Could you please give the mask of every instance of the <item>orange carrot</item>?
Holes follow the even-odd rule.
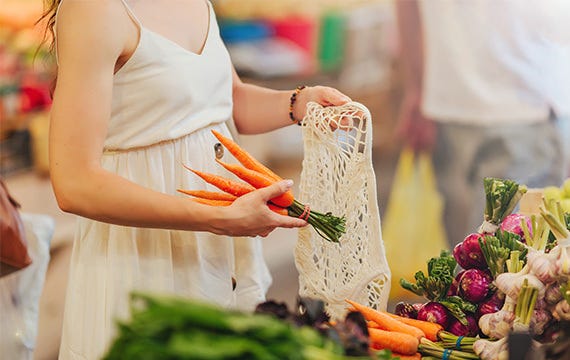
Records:
[[[410,360],[420,360],[422,359],[422,355],[418,352],[412,355],[405,355],[394,352],[392,352],[391,355],[391,359]],[[370,346],[370,350],[377,351],[385,349],[377,345],[373,344]]]
[[[367,321],[367,327],[370,328],[380,328],[380,327],[376,322],[372,321]]]
[[[221,190],[230,194],[234,195],[239,197],[256,189],[251,185],[231,180],[218,175],[207,173],[192,169],[184,164],[184,167],[203,179],[205,181],[215,186]]]
[[[268,203],[267,206],[273,211],[279,214],[284,216],[288,216],[288,210],[285,208],[280,207],[270,203]]]
[[[440,331],[445,329],[439,324],[427,321],[419,320],[400,316],[386,312],[386,314],[395,319],[403,323],[408,325],[413,326],[423,331],[426,337],[427,338],[432,341],[439,341],[438,335]]]
[[[394,359],[398,358],[401,360],[421,360],[422,356],[421,353],[418,352],[412,355],[406,355],[400,354],[393,352],[392,354],[392,358]]]
[[[190,190],[178,189],[177,191],[185,194],[199,198],[205,199],[218,200],[232,201],[238,198],[230,193],[215,192],[203,190]]]
[[[256,188],[263,188],[271,185],[277,181],[265,175],[252,170],[248,169],[243,166],[235,164],[229,164],[216,159],[216,161],[226,169]],[[284,208],[286,208],[292,205],[294,201],[294,197],[291,191],[289,189],[287,192],[270,200],[274,204]]]
[[[403,323],[387,315],[383,312],[350,300],[346,300],[349,304],[353,306],[357,311],[361,312],[365,319],[369,321],[373,321],[379,325],[381,329],[389,331],[399,332],[411,335],[417,339],[420,339],[425,336],[422,330],[412,326]]]
[[[224,136],[220,133],[214,130],[211,130],[214,135],[242,165],[248,169],[256,171],[265,175],[276,181],[282,180],[282,178],[277,175],[271,170],[265,166],[256,159],[250,154],[231,139]]]
[[[394,352],[406,355],[413,355],[418,352],[419,340],[415,337],[406,333],[402,333],[394,331],[388,331],[380,329],[369,328],[369,338],[373,348],[388,349]]]
[[[232,204],[233,203],[232,201],[222,200],[209,199],[199,198],[192,198],[192,201],[202,204],[206,205],[215,206],[228,206]]]

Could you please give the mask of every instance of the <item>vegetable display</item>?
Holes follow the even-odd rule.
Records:
[[[444,327],[448,325],[450,315],[456,317],[462,324],[467,325],[466,312],[476,312],[476,307],[468,301],[461,298],[450,292],[455,280],[454,273],[456,262],[453,256],[446,250],[442,250],[439,257],[435,258],[431,258],[428,262],[427,276],[422,271],[418,271],[414,276],[416,283],[412,283],[404,279],[400,279],[400,284],[403,288],[412,292],[417,295],[425,297],[429,302],[423,305],[418,311],[417,318],[421,320],[436,322]]]
[[[477,232],[470,234],[450,252],[443,249],[439,256],[427,260],[427,271],[416,271],[413,282],[401,279],[401,287],[424,298],[426,302],[408,303],[403,301],[396,304],[394,313],[376,309],[346,298],[348,312],[344,319],[330,321],[322,301],[299,297],[295,313],[291,312],[284,303],[269,301],[258,304],[254,314],[222,309],[215,306],[174,297],[134,293],[131,300],[131,320],[119,322],[118,335],[104,359],[291,359],[307,360],[328,359],[334,360],[395,359],[496,360],[509,359],[509,336],[515,332],[527,334],[531,342],[531,359],[560,360],[570,357],[570,214],[565,212],[559,201],[545,198],[538,214],[527,216],[512,213],[526,188],[514,182],[500,179],[484,179],[487,201],[483,223]],[[222,192],[199,190],[178,190],[196,201],[214,206],[229,206],[238,198],[258,188],[268,186],[281,179],[228,139],[214,133],[242,165],[229,164],[216,159],[220,165],[245,182],[240,182],[189,169],[206,181],[218,187]],[[311,212],[309,216],[315,229],[328,240],[338,242],[344,230],[343,219]],[[299,216],[298,211],[305,208],[289,192],[270,201],[266,206],[289,216]]]
[[[213,134],[220,142],[241,164],[229,164],[216,158],[216,162],[245,182],[239,182],[217,175],[203,172],[184,166],[208,183],[213,185],[225,193],[214,192],[181,189],[177,191],[194,197],[194,201],[211,206],[230,206],[235,199],[256,189],[263,188],[283,179],[260,162],[230,139],[212,129]],[[270,209],[280,214],[304,219],[311,225],[320,236],[329,241],[338,243],[346,230],[346,217],[338,217],[328,213],[323,213],[313,210],[307,205],[301,203],[295,199],[290,189],[285,193],[272,199],[267,203]],[[227,196],[228,194],[234,197]]]
[[[446,359],[466,359],[470,358],[487,360],[508,359],[508,336],[514,332],[525,333],[532,339],[532,352],[542,354],[536,359],[566,359],[570,351],[554,349],[570,349],[570,332],[564,332],[570,322],[570,212],[561,202],[566,196],[570,199],[570,179],[566,180],[562,188],[545,189],[542,205],[536,213],[529,215],[513,213],[519,200],[526,191],[526,187],[513,181],[487,177],[484,181],[486,205],[481,226],[453,248],[452,259],[448,259],[449,254],[443,251],[439,258],[429,258],[427,275],[420,271],[415,274],[415,284],[401,279],[401,287],[428,300],[418,309],[417,305],[404,302],[397,303],[396,312],[405,317],[433,322],[443,326],[436,339],[421,338],[418,350],[425,358]]]
[[[420,359],[417,349],[419,341],[416,337],[406,334],[386,336],[383,330],[376,330],[369,334],[366,322],[360,312],[349,312],[343,321],[330,323],[322,301],[299,297],[296,312],[291,312],[284,303],[269,301],[258,304],[254,314],[225,309],[214,305],[173,296],[142,293],[131,293],[131,319],[118,323],[118,333],[103,360],[173,359],[210,360],[242,359],[255,360],[361,360]],[[383,349],[372,350],[371,339],[377,344],[384,344]],[[395,348],[410,355],[394,354],[388,347]]]

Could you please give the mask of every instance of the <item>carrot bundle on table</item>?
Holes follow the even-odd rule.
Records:
[[[421,348],[420,344],[425,341],[438,341],[444,329],[441,325],[421,320],[405,318],[385,311],[373,309],[373,308],[348,299],[345,301],[351,305],[351,310],[360,312],[367,321],[371,349],[375,350],[388,349],[402,358],[420,359]]]
[[[245,182],[239,182],[217,175],[198,171],[185,166],[189,170],[207,182],[215,186],[224,192],[216,192],[196,190],[187,190],[179,189],[178,191],[194,197],[197,202],[213,206],[229,206],[237,198],[254,190],[272,185],[274,183],[283,179],[256,159],[232,140],[212,129],[213,134],[220,142],[241,164],[229,164],[216,159],[219,164]],[[339,242],[340,237],[345,233],[346,218],[334,216],[330,213],[321,213],[313,210],[296,200],[290,189],[283,194],[270,200],[267,205],[272,210],[280,214],[305,219],[321,237],[332,242]]]

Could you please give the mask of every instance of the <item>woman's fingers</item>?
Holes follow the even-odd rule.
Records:
[[[347,96],[336,89],[327,87],[324,91],[325,98],[324,99],[328,104],[326,105],[337,106],[342,105],[346,103],[351,101],[351,99]]]
[[[227,225],[233,228],[233,236],[256,236],[267,237],[276,227],[291,228],[303,227],[307,225],[307,221],[292,217],[278,214],[268,208],[267,203],[272,199],[279,196],[289,190],[293,184],[293,180],[282,180],[264,188],[258,189],[237,199],[229,209],[235,214],[239,214],[235,217],[235,222]]]
[[[265,203],[269,201],[269,200],[281,195],[291,189],[293,182],[292,180],[284,180],[275,183],[267,187],[258,190],[258,194],[260,194]]]
[[[261,195],[264,202],[266,203],[272,199],[284,193],[290,189],[293,184],[293,180],[284,180],[271,185],[261,189],[257,190]],[[280,215],[270,210],[273,216],[277,223],[275,227],[293,228],[306,226],[307,222],[304,220],[288,216]]]

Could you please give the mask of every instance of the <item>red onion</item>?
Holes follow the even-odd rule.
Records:
[[[409,318],[416,319],[418,311],[412,304],[404,302],[398,302],[395,306],[394,314],[395,312],[395,314],[400,316]]]
[[[458,289],[459,296],[465,300],[477,304],[484,300],[488,295],[492,281],[492,277],[485,271],[478,269],[470,269],[465,271],[461,278]]]
[[[446,329],[450,316],[448,310],[442,304],[435,302],[427,302],[418,312],[417,319],[421,320],[426,321],[437,323],[441,325]]]
[[[513,233],[520,236],[522,242],[526,242],[523,230],[521,225],[521,221],[526,221],[527,226],[529,230],[530,235],[532,236],[532,230],[531,221],[529,217],[522,214],[514,213],[509,215],[502,221],[500,225],[500,229],[507,232]]]
[[[475,268],[482,269],[487,267],[486,261],[485,259],[479,243],[479,239],[482,239],[484,242],[484,234],[474,233],[467,236],[464,241],[460,243],[455,246],[453,251],[453,255],[455,259],[460,266],[465,269],[470,269]]]
[[[419,311],[424,305],[424,303],[413,303],[412,306],[416,309],[414,310]]]
[[[448,326],[446,330],[452,333],[457,336],[465,336],[472,337],[476,336],[479,332],[479,328],[477,324],[477,321],[474,316],[470,314],[466,314],[466,319],[469,325],[464,325],[456,318],[452,316]]]
[[[461,270],[455,277],[452,282],[448,290],[447,295],[448,297],[457,295],[457,292],[459,284],[461,277],[464,273],[467,270]]]
[[[476,314],[476,318],[479,319],[482,315],[494,313],[499,311],[503,307],[505,299],[505,295],[500,291],[496,291],[493,295],[482,301],[479,305]]]

